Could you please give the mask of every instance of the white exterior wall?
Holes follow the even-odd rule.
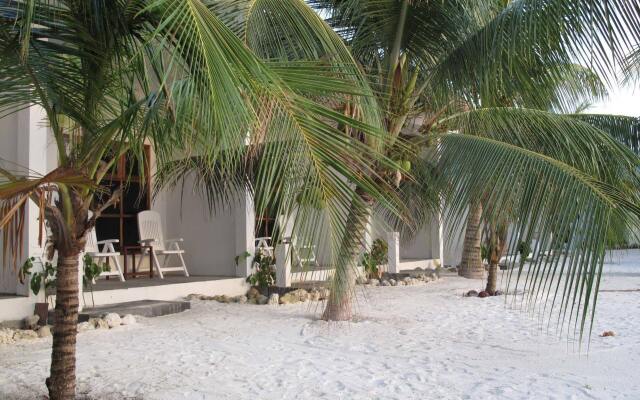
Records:
[[[240,198],[236,206],[219,210],[212,216],[205,201],[191,189],[191,182],[187,181],[183,194],[181,187],[166,191],[156,198],[152,207],[163,216],[166,238],[184,238],[182,245],[185,251],[185,261],[190,274],[195,275],[228,276],[246,276],[247,259],[237,268],[234,260],[236,256],[246,251],[253,253],[253,230],[254,222],[252,213],[253,205],[249,204],[250,211],[246,212],[245,208],[250,199]]]
[[[6,169],[12,169],[16,166],[11,165],[10,162],[18,162],[17,155],[17,143],[18,139],[16,133],[18,130],[18,115],[14,114],[7,117],[0,119],[0,166]],[[2,237],[0,234],[0,293],[11,294],[16,293],[18,279],[15,271],[7,254],[5,261],[2,252]]]
[[[431,225],[426,225],[418,232],[416,234],[411,240],[403,242],[401,240],[400,253],[401,259],[430,259],[435,258],[433,255],[438,252],[432,249],[432,240],[433,234]]]
[[[461,263],[466,218],[466,214],[458,225],[457,229],[453,229],[454,221],[445,218],[443,227],[444,235],[444,265],[457,266]],[[444,215],[447,215],[446,211]]]
[[[400,238],[399,254],[400,260],[417,259],[421,260],[438,259],[445,258],[444,262],[448,264],[448,256],[443,238],[443,227],[437,216],[435,216],[427,223],[410,239]],[[374,218],[373,223],[372,236],[374,240],[377,239],[388,241],[390,228],[379,218]]]
[[[49,159],[51,140],[49,130],[46,125],[45,112],[39,107],[32,107],[0,119],[0,157],[6,161],[0,160],[4,168],[14,171],[24,176],[29,170],[29,174],[45,174],[51,170]],[[27,213],[27,224],[25,228],[24,249],[23,253],[19,255],[16,268],[20,268],[26,258],[33,255],[42,255],[38,242],[39,224],[37,218],[39,214],[37,206],[29,201]],[[28,285],[20,285],[17,278],[17,272],[7,255],[7,265],[2,265],[0,273],[0,292],[27,296],[31,295]],[[52,162],[55,167],[56,158]],[[3,262],[0,254],[0,264]]]

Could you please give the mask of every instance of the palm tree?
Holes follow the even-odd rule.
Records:
[[[442,192],[452,226],[460,226],[466,215],[477,222],[484,216],[490,218],[501,209],[510,208],[518,217],[511,242],[530,241],[532,233],[568,232],[573,249],[529,271],[526,284],[558,294],[559,282],[567,277],[560,308],[572,310],[582,330],[589,309],[595,302],[603,249],[599,240],[607,229],[612,214],[620,214],[631,223],[637,220],[637,206],[620,189],[601,177],[610,176],[637,184],[637,158],[603,131],[581,121],[541,111],[555,107],[566,109],[592,90],[576,78],[574,60],[589,66],[600,75],[609,77],[614,65],[621,63],[633,37],[640,37],[640,29],[636,23],[640,9],[626,1],[528,0],[505,1],[445,2],[397,0],[309,0],[327,15],[327,21],[339,31],[369,75],[385,114],[384,126],[390,139],[385,152],[392,156],[402,152],[392,146],[415,115],[423,116],[419,137],[408,138],[415,144],[434,144],[430,165],[445,184]],[[468,260],[478,259],[480,230],[476,228],[470,238]],[[551,240],[541,242],[544,252],[558,245]],[[489,209],[480,209],[480,199],[491,205]],[[382,170],[380,176],[390,176]]]
[[[143,144],[151,142],[159,166],[174,159],[176,155],[198,155],[207,167],[226,176],[245,160],[246,141],[272,144],[254,171],[265,204],[280,191],[282,182],[304,179],[308,188],[316,189],[327,201],[332,230],[338,237],[345,228],[347,218],[343,211],[350,207],[353,189],[344,183],[345,178],[380,201],[393,203],[392,195],[366,174],[372,162],[387,163],[371,147],[342,135],[344,128],[358,129],[372,138],[381,136],[375,127],[376,109],[361,99],[368,86],[347,71],[353,68],[326,57],[322,62],[284,63],[262,61],[201,0],[168,0],[29,1],[0,1],[0,116],[31,106],[40,106],[46,113],[48,125],[56,145],[59,166],[45,176],[21,175],[0,168],[0,226],[6,239],[11,236],[17,253],[22,216],[27,202],[32,201],[40,208],[40,221],[50,227],[49,247],[58,253],[56,300],[51,369],[47,384],[50,399],[71,399],[75,397],[75,350],[78,313],[78,259],[89,231],[106,208],[117,201],[122,188],[111,191],[100,183],[121,155],[128,153],[143,162]],[[333,98],[343,103],[347,98],[358,113],[346,115],[323,105]],[[316,36],[327,38],[325,30]]]

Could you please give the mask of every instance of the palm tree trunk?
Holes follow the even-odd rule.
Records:
[[[497,274],[498,266],[497,261],[495,264],[492,260],[489,264],[487,280],[485,291],[489,292],[492,296],[495,292],[497,288]]]
[[[358,261],[359,251],[363,243],[373,203],[372,199],[364,192],[357,190],[358,201],[353,202],[347,218],[347,230],[344,234],[336,262],[336,268],[330,293],[327,304],[322,316],[322,320],[333,321],[345,321],[353,319],[353,297],[355,293],[356,270]]]
[[[485,271],[482,261],[481,252],[481,238],[482,236],[480,227],[482,214],[482,206],[480,202],[470,205],[468,214],[464,241],[463,246],[462,259],[459,271],[459,275],[471,279],[483,279]]]
[[[79,254],[60,254],[57,269],[56,298],[52,353],[50,376],[46,381],[49,392],[49,399],[54,400],[67,400],[75,398],[76,384],[76,376],[75,372],[76,362],[76,342],[79,302],[78,278]]]
[[[497,226],[492,224],[490,232],[491,236],[490,240],[489,265],[486,288],[485,289],[489,294],[493,295],[497,289],[497,274],[499,261],[503,254],[506,246],[507,232],[506,224],[498,224]]]

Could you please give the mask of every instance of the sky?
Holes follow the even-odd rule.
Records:
[[[640,117],[640,87],[633,88],[631,87],[618,87],[611,90],[609,98],[601,102],[595,104],[585,112],[588,113],[596,113],[622,115]]]

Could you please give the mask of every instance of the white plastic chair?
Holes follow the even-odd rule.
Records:
[[[183,256],[184,250],[180,248],[179,243],[185,241],[181,238],[171,239],[164,239],[161,219],[160,214],[154,211],[144,211],[139,213],[137,217],[140,240],[141,245],[151,247],[151,257],[153,265],[156,269],[160,278],[164,280],[164,273],[178,271],[182,271],[187,278],[189,274]],[[174,267],[167,267],[167,262],[172,256],[178,259],[180,266]],[[143,248],[143,255],[138,263],[138,267],[146,255],[149,251],[149,247]],[[164,256],[162,267],[159,262],[158,256]]]
[[[271,243],[272,238],[270,237],[257,237],[259,238],[255,238],[255,252],[257,255],[260,251],[261,252],[265,255],[273,258],[274,254],[274,249]]]
[[[296,265],[303,269],[310,269],[319,268],[319,263],[317,262],[316,251],[316,245],[304,245],[298,246],[296,238],[292,236],[291,241],[293,248],[293,253],[295,265]]]
[[[112,261],[116,268],[115,270],[103,271],[99,276],[118,276],[123,283],[125,280],[120,263],[120,253],[115,251],[114,244],[119,243],[119,239],[113,239],[98,241],[97,238],[95,228],[90,231],[87,237],[87,241],[85,247],[85,253],[94,259],[99,263],[101,260],[108,261]],[[100,245],[104,245],[102,249],[99,248]],[[111,267],[111,263],[107,264]],[[95,283],[95,278],[92,283]]]

